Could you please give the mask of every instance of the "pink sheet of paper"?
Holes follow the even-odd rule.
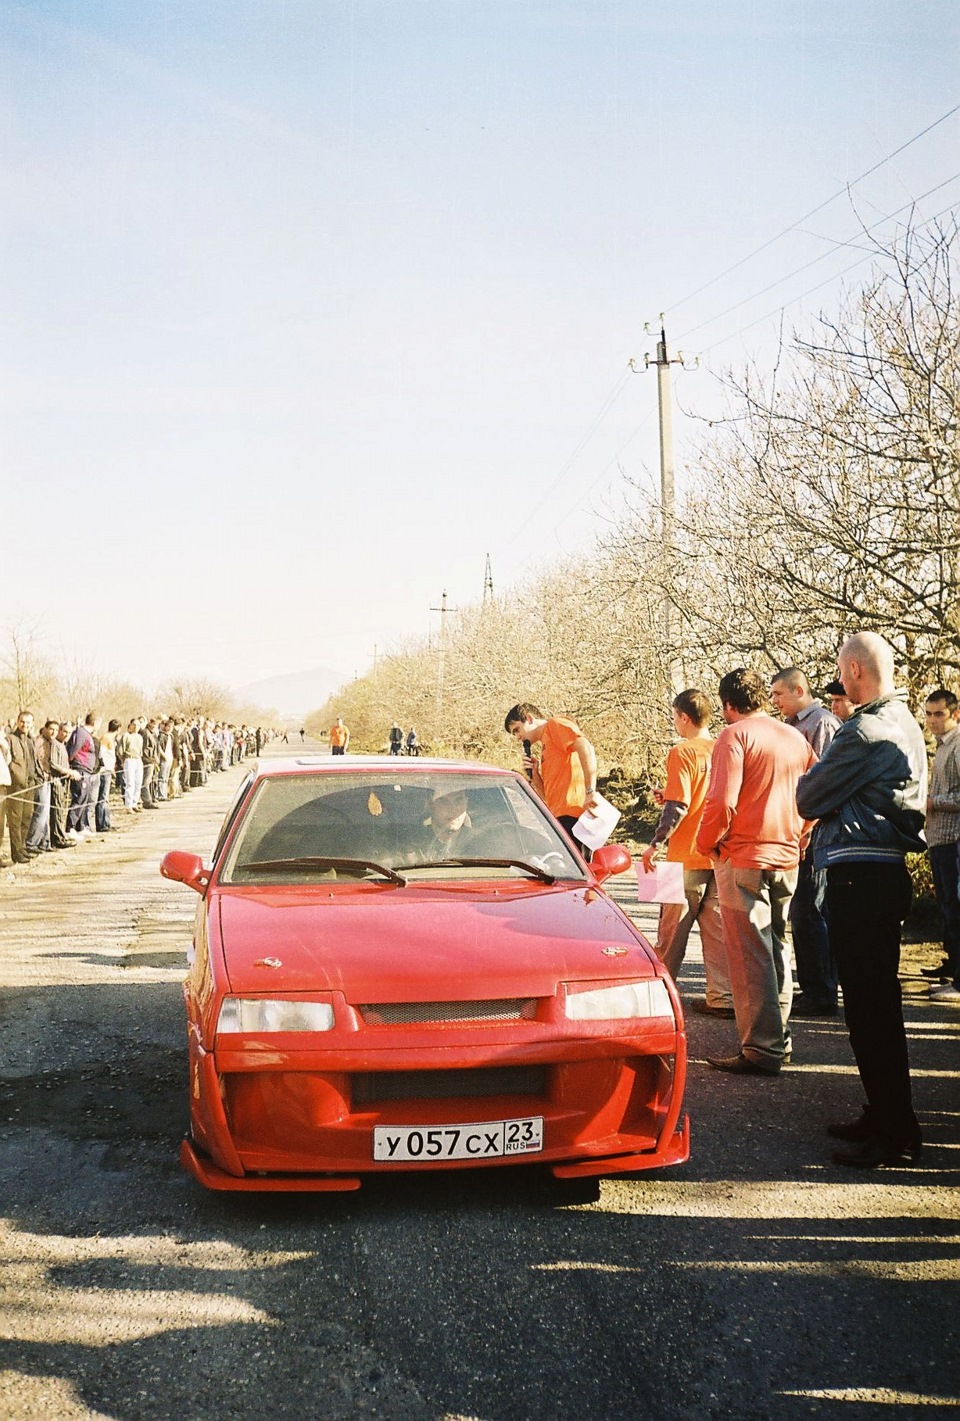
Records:
[[[649,903],[684,904],[685,900],[683,881],[683,864],[664,861],[655,863],[652,873],[645,873],[641,859],[634,862],[638,884],[638,901]]]

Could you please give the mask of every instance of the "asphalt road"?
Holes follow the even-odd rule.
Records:
[[[237,768],[159,812],[124,821],[121,831],[0,876],[0,1418],[359,1418],[587,1421],[591,1418],[854,1418],[960,1416],[959,1325],[960,1011],[926,1001],[914,950],[904,978],[917,1099],[928,1144],[922,1169],[853,1176],[830,1164],[823,1122],[857,1112],[860,1096],[841,1022],[798,1025],[792,1067],[773,1080],[722,1076],[703,1066],[703,1055],[735,1045],[731,1023],[690,1016],[692,1159],[686,1167],[570,1192],[533,1167],[375,1180],[357,1194],[234,1198],[206,1194],[179,1169],[176,1150],[185,1124],[185,1057],[180,985],[196,896],[159,878],[157,860],[170,846],[208,852],[242,774]],[[685,995],[703,987],[697,960],[680,977]],[[630,908],[630,882],[622,879],[615,891]]]

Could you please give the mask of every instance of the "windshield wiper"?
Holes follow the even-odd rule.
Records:
[[[247,870],[284,871],[300,868],[333,869],[347,871],[358,868],[378,873],[391,882],[399,886],[406,886],[407,880],[401,875],[390,868],[373,861],[362,859],[313,856],[309,857],[254,861],[236,865],[234,872],[239,873]]]
[[[551,885],[556,882],[556,877],[533,863],[517,858],[467,857],[458,856],[421,863],[409,866],[410,869],[453,866],[515,867],[524,870],[544,883]]]

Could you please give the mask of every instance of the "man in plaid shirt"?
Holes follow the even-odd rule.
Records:
[[[941,915],[944,959],[940,967],[923,970],[935,979],[930,989],[930,997],[939,1001],[960,1002],[960,900],[958,896],[958,841],[960,837],[960,726],[957,719],[958,701],[956,694],[939,687],[927,697],[925,708],[926,727],[938,742],[931,773],[925,830],[936,896]]]

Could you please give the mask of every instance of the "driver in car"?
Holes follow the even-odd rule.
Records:
[[[447,791],[438,788],[434,790],[431,800],[429,817],[423,822],[427,835],[421,847],[425,861],[430,862],[457,856],[463,854],[463,846],[470,837],[473,826],[468,809],[467,795],[463,789]]]

